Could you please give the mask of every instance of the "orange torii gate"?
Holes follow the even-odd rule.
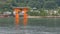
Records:
[[[14,8],[15,16],[15,21],[16,27],[19,23],[19,12],[24,11],[24,15],[23,16],[24,18],[23,23],[25,27],[27,24],[27,17],[28,19],[26,11],[27,13],[28,9],[27,7],[14,7],[13,10]]]

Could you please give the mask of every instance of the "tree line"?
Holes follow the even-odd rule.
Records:
[[[44,8],[47,9],[54,9],[60,7],[60,0],[7,0],[3,1],[5,0],[2,1],[0,0],[0,8],[9,8],[7,7],[11,8],[9,7],[13,6],[17,7],[18,5],[20,7],[27,6],[32,8],[35,7],[38,9]]]
[[[11,8],[16,7],[27,7],[34,8],[34,7],[38,9],[36,10],[47,9],[47,10],[54,9],[58,9],[60,6],[60,0],[0,0],[0,11],[4,12],[5,11],[13,11],[13,9]],[[44,12],[43,11],[43,13],[44,13]]]

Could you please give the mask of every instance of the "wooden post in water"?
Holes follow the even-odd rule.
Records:
[[[18,12],[20,11],[19,8],[14,8],[15,13],[14,17],[15,15],[15,23],[16,27],[18,27],[19,21],[19,16]]]
[[[28,18],[27,14],[28,8],[25,8],[23,9],[24,13],[24,23],[23,21],[25,27],[27,24],[27,18]]]

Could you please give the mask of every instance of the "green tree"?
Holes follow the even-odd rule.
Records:
[[[42,10],[40,10],[40,16],[47,16],[48,14],[46,11]]]

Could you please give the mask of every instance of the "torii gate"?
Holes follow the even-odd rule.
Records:
[[[27,17],[28,19],[26,11],[27,13],[28,9],[27,7],[14,7],[13,10],[14,8],[15,16],[15,21],[16,27],[19,23],[19,18],[20,18],[19,16],[19,12],[24,11],[24,15],[23,16],[24,18],[23,23],[25,27],[27,24]]]

